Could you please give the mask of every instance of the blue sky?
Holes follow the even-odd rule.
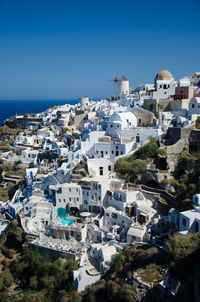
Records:
[[[0,0],[0,99],[73,99],[85,94],[92,98],[108,97],[114,91],[112,82],[106,81],[113,78],[116,71],[120,75],[125,74],[128,78],[132,87],[136,87],[140,83],[152,83],[155,75],[161,69],[169,69],[176,79],[180,77],[192,74],[196,71],[200,71],[200,26],[199,22],[200,0],[170,0],[166,1],[118,0],[75,0],[71,1],[65,0]]]

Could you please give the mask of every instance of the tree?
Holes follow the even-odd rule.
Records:
[[[141,159],[154,158],[155,158],[155,157],[158,153],[158,147],[157,143],[151,142],[147,144],[140,148],[139,149],[136,153],[137,158]]]
[[[121,270],[123,266],[123,264],[125,260],[125,256],[124,256],[122,251],[120,251],[120,253],[115,257],[113,265],[111,269],[112,272],[115,272]]]
[[[136,289],[135,287],[128,284],[123,284],[123,285],[120,292],[120,300],[124,302],[134,302],[135,300],[134,298],[136,294]]]
[[[5,289],[13,284],[13,278],[12,274],[11,274],[9,269],[6,269],[1,273],[0,278],[0,291],[6,290]]]
[[[30,279],[29,285],[31,289],[36,290],[38,287],[38,281],[37,276],[32,276]]]
[[[170,269],[173,273],[175,275],[179,278],[182,279],[187,278],[188,274],[189,274],[193,271],[196,264],[200,263],[199,261],[200,257],[200,233],[189,233],[189,234],[182,236],[178,234],[176,234],[172,235],[166,243],[169,249],[170,254],[171,256]]]
[[[136,159],[134,159],[131,161],[127,159],[119,159],[117,162],[117,172],[121,175],[123,176],[124,175],[127,181],[133,182],[136,177],[140,174],[144,172],[146,168],[147,162],[146,160]]]

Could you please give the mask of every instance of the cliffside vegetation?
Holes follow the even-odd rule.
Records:
[[[78,267],[77,262],[60,259],[54,260],[46,255],[43,255],[38,251],[22,245],[26,242],[25,235],[22,229],[18,224],[17,220],[13,220],[10,225],[8,231],[0,238],[0,302],[8,301],[17,302],[19,301],[24,302],[28,301],[31,302],[40,302],[61,301],[60,298],[65,292],[65,296],[73,297],[71,296],[74,291],[74,287],[72,279],[72,271]]]
[[[5,125],[0,127],[0,153],[7,152],[12,150],[11,146],[13,142],[15,136],[19,133],[20,129],[12,129]]]
[[[151,138],[149,143],[145,145],[140,148],[133,154],[129,156],[124,158],[120,158],[117,162],[116,168],[118,173],[120,177],[124,178],[129,182],[135,182],[140,174],[141,174],[145,171],[146,167],[146,165],[150,163],[153,159],[154,160],[157,155],[164,152],[164,150],[159,148],[159,144],[157,140],[153,138]]]
[[[182,211],[183,210],[191,209],[193,207],[192,200],[193,195],[199,192],[200,188],[200,153],[196,153],[188,154],[185,150],[178,155],[178,162],[173,173],[169,173],[167,169],[163,171],[159,170],[156,171],[163,172],[168,174],[169,178],[164,178],[161,182],[157,181],[160,184],[161,188],[174,192],[174,197],[176,200],[176,208]],[[147,165],[152,162],[155,163],[157,162],[158,155],[167,156],[165,150],[166,149],[159,148],[159,144],[157,140],[151,138],[149,143],[138,149],[135,153],[128,157],[122,158],[117,161],[116,167],[118,175],[123,178],[127,181],[131,183],[140,182],[140,177],[145,170]]]
[[[180,210],[185,210],[193,208],[192,199],[193,195],[199,192],[200,187],[200,183],[199,179],[200,175],[200,153],[194,153],[189,155],[185,150],[179,156],[178,162],[172,179],[166,179],[162,181],[166,188],[173,185],[175,193],[175,197],[177,201],[177,208]]]
[[[22,164],[21,161],[17,161],[13,163],[2,163],[0,166],[0,182],[2,182],[3,178],[9,178],[14,176],[14,178],[19,177],[18,179],[19,181],[23,181],[25,173],[25,165]],[[12,198],[14,194],[18,187],[18,184],[8,182],[6,186],[0,188],[0,201],[4,201],[5,202]]]

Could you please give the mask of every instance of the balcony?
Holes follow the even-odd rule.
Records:
[[[85,190],[91,190],[92,188],[91,182],[82,181],[81,184],[82,189]]]

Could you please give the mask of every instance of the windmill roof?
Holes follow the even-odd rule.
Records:
[[[124,75],[118,80],[121,81],[128,81],[128,80]]]

